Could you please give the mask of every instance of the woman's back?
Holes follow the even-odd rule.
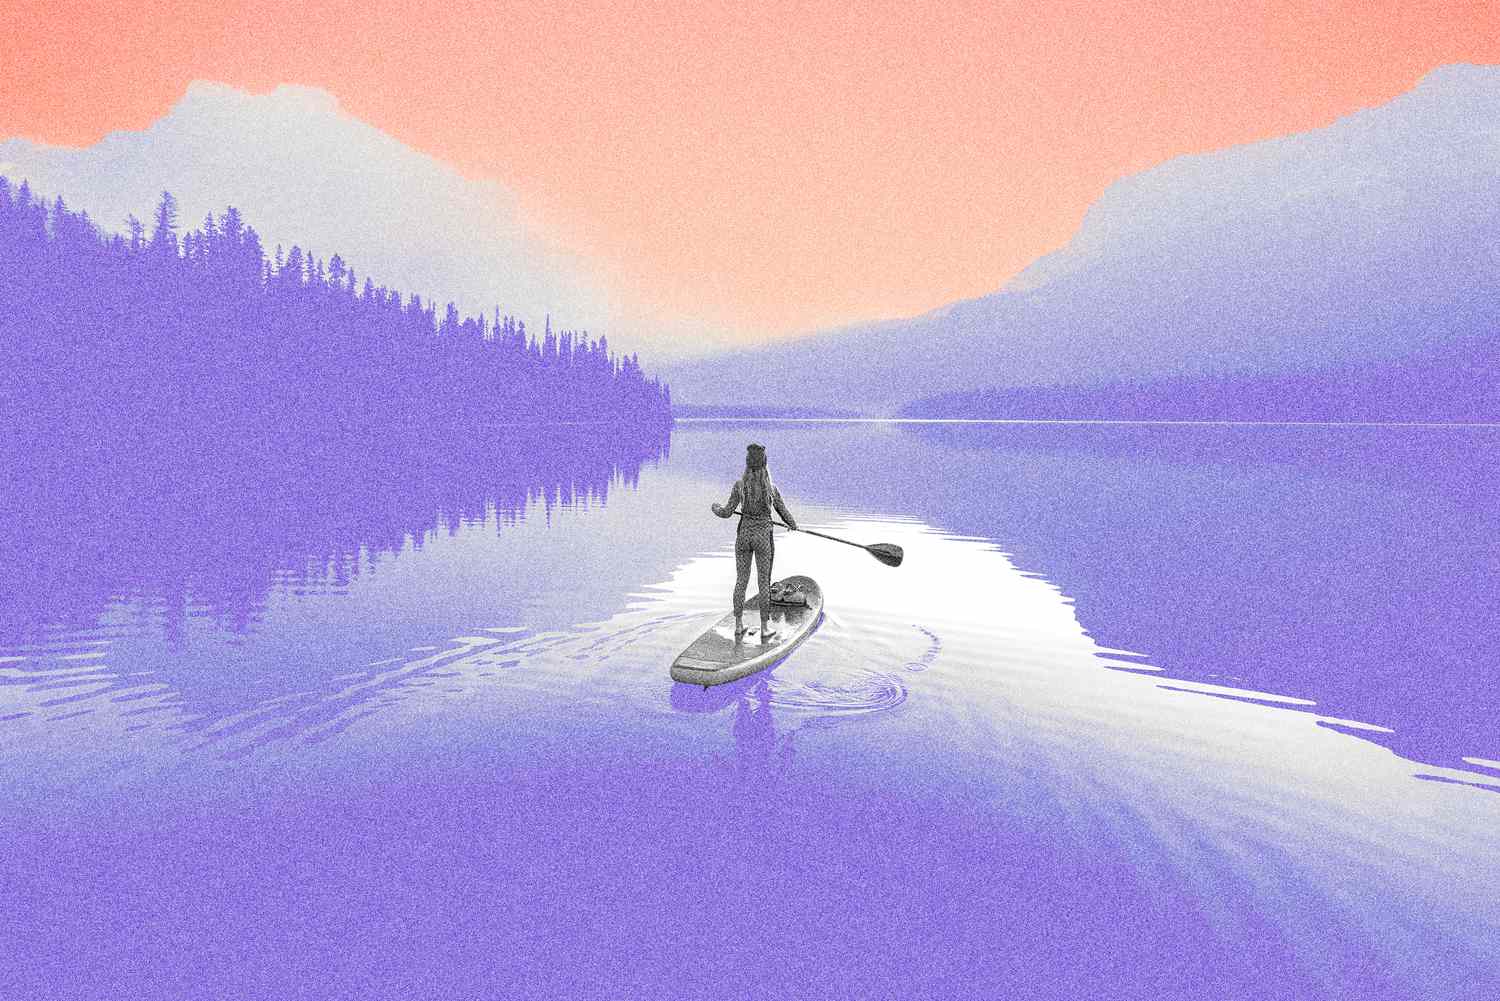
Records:
[[[756,520],[770,520],[773,505],[781,507],[779,494],[770,478],[768,469],[762,467],[754,470],[747,470],[739,481],[740,507],[743,517]]]

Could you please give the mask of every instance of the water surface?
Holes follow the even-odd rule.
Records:
[[[489,443],[344,443],[142,463],[69,450],[27,455],[5,496],[2,567],[15,586],[0,606],[0,871],[17,996],[735,996],[1490,997],[1499,978],[1500,726],[1496,724],[1493,579],[1500,562],[1493,429],[690,423],[665,436],[622,441],[578,430],[511,433]],[[670,683],[666,666],[728,603],[733,528],[713,516],[752,437],[768,445],[773,473],[800,521],[839,535],[903,545],[907,562],[893,571],[855,549],[800,535],[778,536],[777,573],[816,575],[829,599],[824,625],[773,671],[709,691]]]

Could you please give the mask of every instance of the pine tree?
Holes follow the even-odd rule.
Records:
[[[175,258],[178,254],[178,244],[176,232],[178,207],[175,197],[168,191],[164,190],[155,211],[154,226],[151,241],[152,249],[162,256],[170,256]]]

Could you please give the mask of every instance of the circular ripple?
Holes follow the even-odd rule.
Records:
[[[920,672],[926,670],[936,659],[942,648],[942,643],[936,633],[920,625],[914,625],[914,628],[926,636],[929,641],[928,649],[918,658],[903,665],[906,670],[913,672]]]
[[[900,705],[907,698],[907,689],[897,677],[868,669],[856,668],[843,672],[839,678],[825,681],[814,681],[798,686],[772,688],[770,705],[776,709],[789,710],[808,716],[830,720],[888,710]]]

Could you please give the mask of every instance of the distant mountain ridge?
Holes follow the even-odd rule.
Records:
[[[1500,323],[1500,68],[1457,65],[1431,72],[1411,92],[1313,131],[1173,160],[1110,185],[1066,248],[1041,258],[999,292],[904,320],[845,328],[782,345],[670,367],[665,373],[678,403],[861,408],[865,413],[932,412],[919,401],[940,397],[960,408],[977,393],[1016,389],[1261,376],[1375,365],[1413,355],[1441,356],[1446,344],[1463,341],[1465,359]]]
[[[128,212],[148,221],[162,189],[171,190],[180,204],[183,224],[190,226],[231,204],[257,223],[269,256],[278,243],[325,255],[335,249],[359,252],[352,265],[392,286],[457,305],[462,313],[485,313],[497,306],[539,328],[547,311],[568,327],[601,329],[605,305],[590,281],[525,225],[513,195],[496,183],[466,179],[450,166],[345,113],[334,96],[317,88],[285,85],[265,94],[249,94],[223,84],[196,81],[166,115],[140,132],[114,132],[86,149],[54,147],[19,139],[0,141],[0,172],[17,184],[24,178],[38,194],[88,206],[94,221],[110,232],[123,232]]]

